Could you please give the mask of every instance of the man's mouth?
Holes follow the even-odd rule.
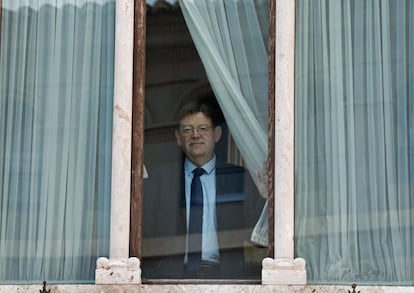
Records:
[[[193,142],[189,144],[191,145],[189,146],[197,146],[204,145],[204,143],[202,142]]]

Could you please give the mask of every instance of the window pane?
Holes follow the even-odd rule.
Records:
[[[3,0],[2,17],[0,75],[0,277],[0,283],[39,283],[44,280],[51,282],[93,282],[96,258],[109,253],[109,226],[113,83],[115,1],[82,1],[82,5],[74,1],[25,1]]]
[[[414,278],[414,217],[413,213],[414,179],[414,85],[412,81],[414,77],[414,3],[409,1],[305,1],[297,0],[296,73],[296,189],[295,230],[297,255],[306,259],[308,266],[308,279],[310,283],[369,284],[389,284],[412,285]]]
[[[147,7],[147,45],[145,123],[145,166],[148,172],[148,178],[144,180],[143,221],[143,279],[193,278],[240,279],[260,280],[261,262],[266,255],[267,223],[266,194],[260,195],[252,178],[256,170],[262,172],[263,162],[267,157],[267,62],[268,3],[264,1],[223,1],[217,4],[210,1],[181,1],[177,4],[168,5],[160,1]],[[189,268],[192,263],[192,253],[200,250],[192,247],[192,224],[196,208],[191,206],[191,183],[193,176],[192,169],[199,165],[205,168],[205,173],[200,176],[203,195],[201,230],[194,234],[202,235],[202,265],[193,271]],[[180,112],[196,100],[207,101],[219,110],[217,119],[197,110],[180,116]],[[209,47],[203,49],[202,36],[209,38]],[[209,26],[211,30],[202,26],[195,28],[194,22]],[[215,20],[214,15],[223,13],[221,21]],[[196,147],[192,142],[198,142],[200,148]]]

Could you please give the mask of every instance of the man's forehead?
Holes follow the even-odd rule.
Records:
[[[185,116],[180,120],[180,125],[191,125],[195,123],[199,123],[206,124],[206,123],[211,124],[212,120],[203,113],[202,112],[198,112],[196,113],[192,113]]]

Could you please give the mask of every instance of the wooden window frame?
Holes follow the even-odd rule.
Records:
[[[144,151],[144,107],[145,99],[145,69],[146,47],[146,0],[134,0],[134,29],[133,72],[133,91],[132,114],[132,143],[131,166],[131,190],[130,213],[130,256],[134,256],[141,259],[142,255],[142,225],[143,203],[143,173]]]
[[[130,256],[142,258],[142,225],[143,203],[143,172],[144,150],[144,114],[145,92],[145,74],[146,42],[146,1],[142,0],[134,0],[134,54],[133,77],[132,138],[131,194],[130,215]],[[275,158],[274,152],[275,148],[275,30],[276,0],[269,0],[269,41],[268,45],[269,53],[269,80],[268,93],[269,97],[268,104],[269,117],[268,122],[268,154],[269,202],[269,237],[268,256],[274,256],[274,177],[275,170],[274,166]]]

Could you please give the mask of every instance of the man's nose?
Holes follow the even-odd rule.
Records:
[[[193,128],[195,129],[192,129],[192,137],[196,137],[196,138],[200,136],[199,132],[197,128]]]

